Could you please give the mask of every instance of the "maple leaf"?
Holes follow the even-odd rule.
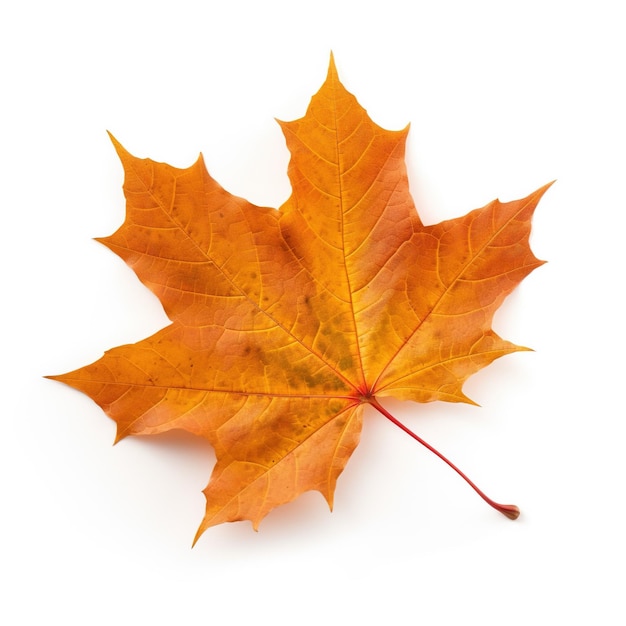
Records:
[[[449,461],[387,412],[379,400],[385,396],[415,401],[471,402],[461,390],[468,377],[497,358],[522,348],[500,338],[491,328],[492,316],[503,300],[524,277],[541,264],[528,245],[531,215],[547,186],[521,200],[507,203],[495,201],[465,216],[429,226],[421,223],[410,195],[403,155],[408,129],[392,132],[377,126],[339,80],[332,57],[327,78],[302,119],[280,123],[291,155],[288,172],[293,194],[279,210],[256,206],[225,191],[208,173],[201,158],[187,170],[132,156],[112,137],[125,171],[126,219],[116,234],[99,240],[121,257],[159,298],[172,324],[138,343],[114,348],[93,364],[55,378],[89,395],[117,424],[117,439],[181,429],[209,440],[218,458],[205,493],[208,507],[195,539],[211,525],[249,519],[255,529],[270,510],[311,489],[321,492],[331,507],[336,481],[358,443],[365,406],[372,406],[451,465],[487,502],[512,519],[520,513],[516,506],[493,503]]]

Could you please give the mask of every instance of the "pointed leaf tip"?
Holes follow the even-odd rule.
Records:
[[[119,157],[122,161],[130,156],[130,154],[122,145],[111,132],[107,130],[107,133]]]
[[[112,133],[108,130],[106,131],[109,138],[115,147],[116,146],[121,145],[120,143]]]
[[[332,51],[331,51],[330,55],[328,71],[327,76],[327,80],[331,79],[337,79],[338,81],[338,74],[334,58],[334,55]]]

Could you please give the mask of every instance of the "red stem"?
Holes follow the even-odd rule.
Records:
[[[517,506],[500,504],[492,500],[483,492],[458,468],[442,454],[390,414],[378,401],[374,396],[366,399],[371,405],[393,423],[433,453],[443,461],[462,477],[486,503],[513,521],[518,518],[520,514],[520,510]]]

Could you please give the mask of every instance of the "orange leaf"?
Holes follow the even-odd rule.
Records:
[[[378,400],[386,396],[417,401],[469,402],[461,388],[468,377],[500,356],[522,349],[498,337],[491,328],[493,314],[513,288],[540,263],[529,248],[530,219],[546,186],[522,200],[508,203],[493,202],[463,217],[424,227],[409,194],[404,158],[407,130],[392,132],[378,127],[340,82],[332,58],[327,78],[302,119],[280,123],[292,156],[288,167],[293,193],[279,211],[256,206],[227,192],[207,173],[202,158],[186,170],[132,156],[113,138],[125,171],[126,220],[117,233],[100,241],[126,261],[142,282],[158,296],[172,324],[145,340],[110,350],[96,363],[55,378],[91,396],[117,424],[117,438],[182,429],[209,440],[218,459],[206,491],[207,511],[197,534],[218,523],[248,519],[256,529],[267,512],[309,490],[319,490],[331,506],[336,482],[359,440],[363,411],[369,403],[395,422]],[[478,493],[510,517],[516,517],[516,507],[497,505]]]

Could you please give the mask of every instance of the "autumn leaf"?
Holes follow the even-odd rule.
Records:
[[[321,492],[331,507],[336,481],[359,441],[364,409],[372,406],[446,461],[490,504],[511,518],[518,517],[518,507],[493,503],[449,461],[392,416],[379,401],[386,396],[419,402],[471,402],[461,390],[467,378],[499,357],[523,349],[501,338],[490,328],[494,313],[514,287],[541,263],[529,249],[530,219],[546,186],[524,199],[504,204],[496,200],[459,218],[432,225],[422,224],[410,196],[404,158],[407,129],[395,132],[379,128],[340,82],[332,58],[327,78],[302,119],[280,123],[291,155],[288,172],[293,192],[279,210],[256,206],[227,192],[207,173],[202,158],[186,170],[133,156],[112,139],[125,170],[126,220],[114,235],[99,240],[123,259],[159,298],[172,324],[144,340],[110,350],[97,362],[55,378],[89,395],[117,424],[117,439],[181,429],[209,440],[218,458],[206,491],[207,508],[196,539],[209,527],[224,522],[250,519],[255,529],[270,510],[311,489]]]

